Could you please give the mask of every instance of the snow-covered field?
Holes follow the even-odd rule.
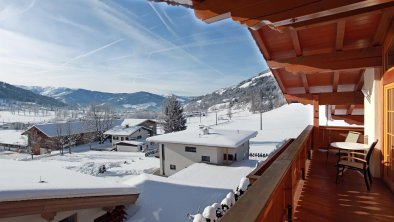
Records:
[[[55,118],[55,115],[53,111],[49,111],[47,115],[35,115],[32,111],[30,114],[27,112],[22,112],[18,113],[17,111],[13,113],[9,111],[0,111],[0,122],[3,123],[17,122],[26,123],[35,123],[46,122]]]

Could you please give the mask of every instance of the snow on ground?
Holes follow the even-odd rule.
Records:
[[[186,182],[176,179],[144,174],[124,182],[128,185],[136,187],[141,193],[135,205],[128,209],[128,218],[127,222],[164,222],[189,221],[187,218],[187,213],[196,214],[197,212],[201,213],[205,207],[216,202],[220,203],[227,193],[231,191],[230,189],[206,187],[203,180],[199,183]]]
[[[17,110],[14,115],[12,112],[8,111],[0,111],[0,122],[5,123],[15,122],[30,123],[34,123],[47,122],[55,118],[55,115],[53,111],[49,111],[47,116],[39,114],[40,115],[34,115],[34,113],[29,114],[28,112],[23,113],[22,111],[18,114]]]
[[[247,176],[257,165],[259,161],[253,160],[243,160],[234,163],[229,166],[220,166],[212,165],[204,163],[196,163],[180,171],[169,177],[169,178],[178,180],[179,181],[201,184],[205,187],[220,188],[227,189],[231,189],[235,190],[240,182],[240,178]]]
[[[26,146],[28,141],[27,136],[21,135],[24,131],[22,130],[0,130],[0,144],[6,144],[21,145]]]
[[[1,160],[0,175],[0,201],[12,201],[30,199],[55,198],[67,197],[107,195],[111,195],[134,194],[139,192],[133,187],[112,182],[99,178],[78,173],[63,169],[61,167],[37,162],[29,162],[10,160]]]

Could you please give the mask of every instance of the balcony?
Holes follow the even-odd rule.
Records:
[[[319,150],[312,150],[314,127],[309,126],[295,139],[290,140],[274,153],[261,165],[248,176],[252,185],[221,220],[227,222],[241,221],[245,222],[260,221],[360,221],[394,221],[394,195],[385,185],[381,179],[375,177],[370,191],[367,190],[362,176],[355,171],[346,171],[344,176],[337,184],[335,183],[336,171],[335,163],[338,158],[331,153],[327,162],[326,153]],[[323,147],[331,142],[344,140],[347,131],[352,130],[363,132],[363,128],[335,127],[319,127],[319,146]]]

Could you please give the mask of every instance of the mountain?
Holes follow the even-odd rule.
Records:
[[[0,98],[1,100],[19,102],[28,103],[32,103],[37,104],[42,106],[55,107],[62,107],[67,105],[53,98],[35,93],[29,90],[24,89],[4,82],[0,82]]]
[[[61,87],[50,87],[28,86],[20,86],[22,87],[36,93],[43,95],[48,96],[63,102],[72,106],[84,107],[88,106],[92,104],[107,104],[113,106],[118,109],[125,109],[137,111],[137,110],[148,111],[161,111],[163,102],[165,98],[164,96],[142,91],[133,93],[111,93],[87,90],[85,89],[73,89]],[[178,97],[180,101],[185,102],[189,101],[192,97],[183,97]]]
[[[229,104],[234,107],[244,108],[247,107],[252,111],[258,111],[259,109],[268,110],[272,109],[272,108],[281,106],[285,101],[280,89],[270,70],[266,70],[253,77],[243,81],[234,86],[223,88],[202,96],[196,97],[190,101],[185,107],[185,111],[191,112],[196,111],[204,111],[214,107],[219,108],[227,108]]]

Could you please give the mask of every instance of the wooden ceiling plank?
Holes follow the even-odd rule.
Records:
[[[270,60],[271,58],[270,53],[259,31],[257,30],[250,30],[250,31],[256,42],[261,52],[266,60]]]
[[[278,84],[281,89],[282,93],[285,94],[287,93],[287,90],[280,76],[279,70],[272,69],[274,70],[271,70]]]
[[[306,76],[307,75],[303,73],[300,75],[303,85],[304,88],[306,93],[309,93],[310,89],[309,91],[309,86],[308,81]]]
[[[309,94],[311,93],[305,94],[285,94],[285,98],[289,103],[294,102],[298,102],[304,104],[313,104],[313,96],[318,94],[319,98],[319,105],[342,105],[363,104],[364,102],[364,97],[362,93],[360,92],[337,92],[335,93],[329,93]]]
[[[394,9],[392,8],[388,10],[386,10],[384,11],[381,17],[371,44],[371,46],[383,45],[384,38],[388,30],[394,15]]]
[[[366,70],[367,69],[364,69],[360,71],[360,77],[357,83],[354,88],[354,91],[361,91],[362,88],[364,84],[364,74]]]
[[[295,51],[297,56],[301,56],[302,54],[302,49],[299,39],[297,30],[293,29],[295,28],[290,28],[289,30],[293,45]]]
[[[381,67],[382,63],[382,47],[378,46],[376,47],[372,47],[360,49],[341,51],[336,51],[334,52],[315,55],[295,57],[291,58],[284,58],[272,60],[267,61],[268,65],[273,69],[278,68],[286,68],[287,71],[291,65],[297,65],[297,67],[311,67],[317,69],[330,70],[349,69],[358,68],[377,67]]]
[[[347,21],[343,20],[337,23],[337,27],[336,42],[336,49],[337,51],[341,51],[343,48],[344,38],[346,22]]]
[[[339,75],[339,71],[334,71],[333,80],[333,92],[337,92],[338,91]]]

